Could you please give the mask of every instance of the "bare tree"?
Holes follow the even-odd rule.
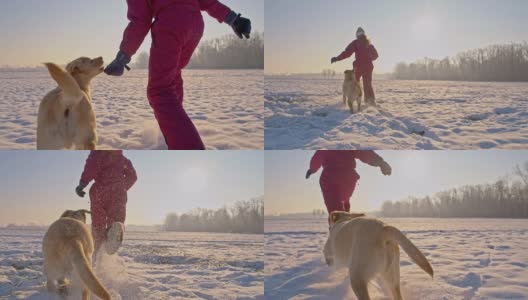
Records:
[[[515,167],[514,173],[521,180],[509,180],[502,178],[491,184],[469,185],[442,191],[432,196],[428,196],[421,198],[410,198],[395,202],[387,201],[382,204],[381,211],[381,215],[387,217],[468,217],[491,218],[528,218],[528,161],[524,165]]]
[[[528,81],[528,42],[500,45],[492,45],[485,48],[464,51],[452,58],[447,57],[441,60],[437,60],[428,58],[421,59],[409,64],[403,63],[398,63],[395,67],[393,74],[394,79],[411,80],[433,80],[478,81]]]
[[[167,231],[207,232],[221,232],[244,233],[264,233],[264,201],[263,197],[258,197],[253,199],[237,202],[230,207],[225,207],[215,210],[199,208],[193,210],[185,214],[180,215],[172,213],[168,214],[163,225],[163,229]]]
[[[135,62],[133,66],[133,67],[137,69],[148,69],[149,67],[149,54],[146,52],[141,52],[136,58]]]

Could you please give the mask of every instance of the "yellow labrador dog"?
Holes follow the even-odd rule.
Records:
[[[351,113],[354,113],[353,104],[356,100],[358,108],[358,113],[361,109],[361,100],[363,92],[361,86],[359,82],[356,78],[354,70],[347,70],[344,72],[345,78],[343,84],[343,103],[349,107]]]
[[[359,300],[366,300],[370,299],[367,287],[368,283],[376,277],[380,276],[390,290],[393,299],[403,300],[400,290],[400,258],[399,245],[416,264],[432,277],[433,270],[427,259],[413,243],[402,233],[396,228],[385,224],[378,220],[366,218],[364,214],[353,214],[345,212],[333,212],[330,216],[330,232],[323,251],[325,259],[328,265],[348,266],[351,286]]]
[[[86,300],[90,299],[90,291],[100,298],[106,300],[111,298],[109,293],[92,271],[92,254],[94,250],[94,245],[92,236],[86,222],[86,214],[91,212],[84,210],[76,210],[78,211],[67,210],[61,215],[60,219],[51,224],[43,239],[44,272],[47,278],[47,287],[50,292],[57,292],[62,293],[66,291],[67,274],[68,276],[74,269],[84,284],[82,295],[82,299]]]
[[[94,59],[81,57],[68,64],[65,70],[53,63],[45,64],[52,78],[58,83],[58,87],[47,94],[43,99],[39,107],[37,131],[37,149],[53,150],[64,149],[95,150],[97,141],[95,114],[91,104],[90,81],[104,71],[103,61],[101,57]]]

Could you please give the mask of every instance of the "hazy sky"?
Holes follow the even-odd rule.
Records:
[[[484,151],[376,151],[392,166],[393,172],[392,176],[383,176],[379,169],[366,165],[359,161],[357,170],[361,177],[355,193],[351,199],[351,211],[371,211],[379,209],[384,200],[400,200],[410,196],[421,196],[430,195],[449,188],[470,184],[491,183],[503,176],[511,174],[514,166],[528,161],[528,151],[513,151],[488,150]],[[304,177],[314,151],[266,151],[265,158],[265,214],[283,213],[310,212],[315,208],[325,208],[319,184],[320,171],[307,180]]]
[[[491,44],[528,40],[528,0],[466,0],[462,1],[452,0],[368,0],[265,0],[266,47],[265,68],[267,73],[317,73],[326,68],[332,68],[340,72],[353,64],[351,59],[330,66],[330,58],[339,54],[354,39],[357,27],[362,25],[378,50],[380,57],[376,64],[375,72],[382,73],[391,72],[395,64],[402,61],[410,62],[423,57],[440,58],[454,55],[463,50],[481,47]]]
[[[114,58],[120,44],[123,31],[127,23],[126,14],[127,8],[125,0],[18,0],[14,1],[2,0],[0,4],[0,65],[32,66],[49,61],[63,64],[82,55],[92,57],[103,56],[107,62]],[[222,0],[227,6],[252,19],[254,30],[263,32],[264,26],[264,0]],[[204,13],[206,24],[204,39],[233,33],[231,28],[227,25],[219,23]],[[150,49],[150,37],[148,37],[139,51]]]
[[[216,208],[241,200],[245,200],[263,195],[264,161],[263,153],[259,151],[124,151],[125,155],[131,160],[137,170],[138,181],[128,193],[127,224],[162,224],[167,213],[172,212],[182,213],[198,207],[207,208]],[[0,151],[0,208],[0,226],[11,223],[26,224],[33,222],[40,224],[49,224],[59,216],[65,209],[74,209],[89,208],[89,197],[80,198],[73,192],[79,181],[88,152],[62,151]]]

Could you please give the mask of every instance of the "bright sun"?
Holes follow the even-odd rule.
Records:
[[[415,38],[423,40],[431,40],[435,39],[438,32],[438,25],[436,21],[433,17],[428,15],[425,15],[418,18],[412,25],[412,32]]]

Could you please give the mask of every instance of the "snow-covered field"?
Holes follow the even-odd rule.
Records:
[[[421,249],[433,266],[436,276],[432,279],[409,259],[403,250],[401,256],[401,273],[402,293],[406,299],[424,300],[453,299],[528,299],[528,220],[492,219],[384,219],[384,221],[399,228]],[[327,226],[326,219],[300,218],[266,219],[265,226],[266,233],[265,246],[265,296],[269,299],[355,299],[349,284],[346,270],[327,267],[323,259],[322,250],[327,234]],[[379,282],[374,282],[369,288],[374,299],[390,299],[384,292]]]
[[[476,149],[487,148],[520,149],[528,147],[528,83],[414,81],[374,80],[374,86],[380,108],[368,107],[359,114],[351,115],[348,110],[342,103],[342,79],[339,75],[334,78],[324,78],[320,76],[298,75],[300,76],[265,76],[265,149],[437,149]]]
[[[116,256],[104,257],[96,265],[96,271],[115,299],[263,299],[264,292],[263,277],[264,260],[263,247],[264,237],[260,235],[189,233],[143,232],[128,232],[122,248]],[[42,273],[43,261],[41,249],[43,230],[16,230],[0,229],[0,299],[57,299],[54,295],[47,293],[45,285],[45,278]],[[79,293],[74,287],[69,298],[80,299]]]
[[[259,70],[239,71],[214,71],[186,70],[184,74],[185,86],[185,108],[197,127],[208,149],[262,149],[264,144],[263,135],[263,72]],[[147,75],[146,70],[134,70],[120,79],[101,74],[93,81],[92,88],[93,103],[97,117],[99,141],[98,147],[102,149],[164,149],[166,146],[146,97]],[[36,149],[36,122],[38,107],[43,96],[56,86],[46,70],[32,72],[0,72],[0,149]]]

